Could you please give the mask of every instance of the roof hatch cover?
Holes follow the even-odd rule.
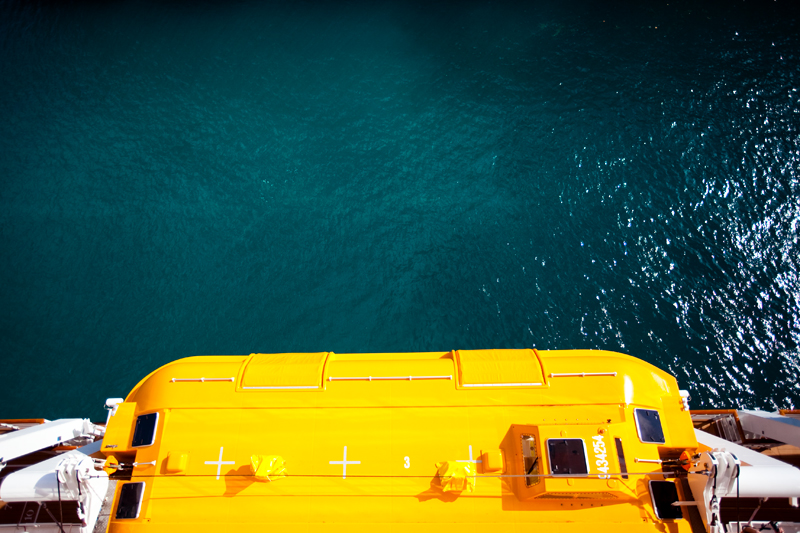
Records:
[[[456,351],[456,357],[461,387],[482,387],[503,386],[507,387],[522,386],[541,386],[544,382],[542,367],[535,351],[531,349],[523,350],[460,350]]]
[[[246,367],[243,373],[241,381],[242,389],[321,389],[323,371],[329,352],[313,353],[252,354],[245,363]]]

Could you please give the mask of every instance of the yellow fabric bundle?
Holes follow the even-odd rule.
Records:
[[[280,456],[274,455],[264,456],[266,455],[251,455],[251,470],[255,476],[256,480],[262,482],[268,482],[285,477],[286,467],[284,459]]]
[[[445,461],[436,464],[442,489],[446,492],[459,492],[463,491],[472,492],[475,485],[475,472],[472,463],[461,463],[454,461]]]

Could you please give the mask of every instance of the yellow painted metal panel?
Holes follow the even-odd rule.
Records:
[[[252,354],[243,372],[241,386],[246,389],[251,388],[267,389],[272,388],[320,388],[322,383],[322,375],[325,362],[329,354],[326,352],[316,353]]]
[[[102,451],[110,453],[117,453],[126,451],[131,449],[130,444],[136,418],[136,411],[137,403],[124,402],[116,407],[116,411],[114,415],[110,417],[104,437]]]
[[[480,385],[499,385],[503,384],[527,386],[534,385],[538,386],[544,384],[544,378],[541,364],[534,350],[460,350],[456,352],[459,370],[460,381],[461,386]]]
[[[455,378],[453,360],[449,357],[443,357],[424,360],[419,359],[401,360],[375,360],[351,359],[338,356],[329,362],[326,378],[326,385],[332,381],[344,380],[349,381],[362,381],[369,377],[381,379],[387,378],[401,381],[410,379],[412,381],[416,379],[421,381],[438,380],[450,381],[449,388],[454,389]]]

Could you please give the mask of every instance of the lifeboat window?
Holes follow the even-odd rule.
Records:
[[[115,519],[135,519],[139,517],[145,482],[136,482],[134,483],[127,483],[123,485],[121,489]]]
[[[158,418],[158,413],[149,413],[151,414],[142,415],[137,418],[131,445],[133,447],[139,447],[152,445],[154,443]]]
[[[576,439],[548,439],[547,443],[548,457],[551,473],[555,475],[575,475],[588,474],[589,468],[585,444],[584,439]]]
[[[641,442],[645,443],[664,444],[665,440],[660,418],[658,411],[645,409],[635,409],[635,417],[638,434]]]
[[[615,438],[615,442],[618,459],[620,467],[620,471],[623,479],[629,479],[626,461],[623,448],[622,443],[620,438]]]
[[[677,490],[675,485],[672,481],[653,480],[649,481],[652,504],[659,519],[680,519],[684,517],[680,506],[673,506],[672,504],[679,501]]]
[[[540,471],[539,466],[539,458],[536,446],[535,437],[530,435],[522,435],[522,446],[523,464],[526,477],[526,485],[531,486],[539,483],[540,479],[539,475]]]

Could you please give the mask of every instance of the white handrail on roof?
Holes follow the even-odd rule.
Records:
[[[608,376],[615,377],[617,374],[617,372],[582,372],[580,373],[551,373],[548,377],[587,377],[604,376]]]
[[[173,378],[169,381],[173,382],[235,382],[235,377],[225,378],[209,378],[201,377],[199,378]]]
[[[529,383],[466,383],[461,385],[464,387],[510,387],[533,386],[542,386],[542,383],[536,382],[531,382]]]

